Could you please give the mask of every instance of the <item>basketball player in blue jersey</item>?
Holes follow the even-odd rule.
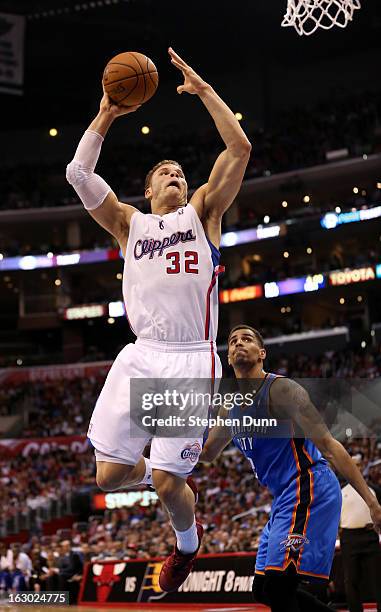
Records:
[[[221,409],[220,417],[232,419],[228,426],[221,425],[211,430],[200,457],[201,461],[212,462],[232,440],[249,461],[260,482],[270,490],[274,497],[270,518],[262,534],[257,555],[253,588],[255,599],[270,606],[273,612],[321,611],[331,609],[298,587],[301,580],[328,580],[338,531],[341,507],[341,490],[337,479],[327,461],[354,487],[368,505],[376,530],[381,530],[381,507],[370,491],[360,472],[341,443],[333,438],[312,403],[306,390],[296,382],[264,371],[263,364],[267,354],[259,331],[245,324],[233,327],[228,340],[228,359],[234,370],[240,390],[255,389],[253,406],[235,407],[231,410]],[[272,433],[261,428],[259,419],[276,419],[277,427]],[[243,414],[256,419],[254,427],[249,419],[243,419]],[[231,425],[234,418],[237,425]]]
[[[221,366],[215,346],[218,317],[218,297],[217,276],[220,271],[218,250],[221,236],[221,218],[238,193],[250,155],[251,146],[234,114],[208,84],[170,48],[169,53],[173,65],[183,73],[184,83],[176,90],[198,96],[210,114],[226,147],[215,161],[208,182],[196,189],[188,204],[186,179],[179,162],[171,160],[160,161],[146,176],[145,197],[150,200],[152,213],[144,214],[131,205],[119,202],[115,194],[103,179],[94,172],[104,138],[116,117],[135,111],[139,107],[121,108],[113,104],[105,93],[102,99],[99,112],[80,141],[74,158],[67,168],[67,176],[91,216],[117,239],[124,257],[123,294],[129,322],[138,340],[128,345],[118,355],[109,373],[91,418],[88,435],[95,449],[97,465],[97,483],[103,490],[112,491],[141,483],[153,483],[161,501],[167,509],[176,535],[175,551],[162,566],[159,582],[164,591],[177,590],[189,573],[202,539],[202,526],[195,522],[195,494],[186,482],[202,450],[202,437],[173,438],[153,436],[149,461],[141,454],[152,436],[147,433],[138,437],[132,433],[130,414],[130,379],[199,378],[221,377]]]

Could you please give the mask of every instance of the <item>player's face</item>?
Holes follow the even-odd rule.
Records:
[[[174,205],[185,204],[187,199],[187,184],[182,170],[177,166],[173,164],[166,164],[159,167],[152,176],[150,188],[147,189],[146,196],[148,191],[148,197],[155,199],[159,199],[168,202],[174,203]]]
[[[242,328],[234,332],[229,339],[228,352],[228,359],[230,364],[234,367],[255,367],[256,364],[260,363],[266,358],[266,350],[260,346],[254,333],[249,329]]]

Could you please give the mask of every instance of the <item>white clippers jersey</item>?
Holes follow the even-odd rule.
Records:
[[[123,280],[123,293],[128,319],[132,329],[137,337],[168,342],[190,342],[216,339],[218,319],[218,296],[217,277],[219,270],[219,250],[207,240],[201,221],[192,205],[188,205],[163,216],[137,212],[132,215],[125,260]]]

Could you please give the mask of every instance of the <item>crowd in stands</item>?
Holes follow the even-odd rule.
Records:
[[[72,548],[71,540],[53,541],[47,546],[34,545],[33,538],[29,546],[23,547],[17,541],[8,547],[0,541],[0,602],[9,592],[32,591],[66,591],[72,595],[71,604],[75,601],[78,591],[79,583],[82,577],[83,565],[81,558]]]
[[[359,351],[349,349],[336,352],[332,350],[326,352],[322,355],[318,356],[309,356],[301,354],[296,354],[273,359],[270,356],[266,364],[269,370],[273,371],[278,374],[293,378],[344,378],[342,379],[355,378],[374,379],[380,377],[381,373],[381,355],[380,346],[373,348],[369,348]]]
[[[9,546],[0,542],[0,596],[12,590],[66,590],[77,594],[84,563],[91,560],[148,558],[155,556],[165,556],[171,552],[175,540],[166,514],[158,500],[147,506],[134,505],[90,517],[88,521],[75,524],[71,530],[51,536],[44,536],[42,521],[32,520],[29,540],[21,546],[16,543]],[[197,509],[198,516],[205,528],[201,553],[233,552],[256,550],[261,531],[267,520],[271,504],[271,496],[254,478],[249,464],[233,445],[212,465],[198,464],[194,476],[201,494]],[[82,453],[58,447],[40,455],[35,451],[13,457],[3,453],[0,460],[0,500],[3,523],[16,516],[38,511],[69,492],[72,497],[85,488],[89,497],[95,488],[95,463],[92,448]],[[23,406],[30,406],[37,417],[30,419],[23,433],[25,437],[59,434],[84,433],[90,411],[99,392],[106,371],[103,365],[99,374],[90,377],[40,382],[18,387],[20,395],[15,394],[13,387],[8,387],[10,401],[14,408],[22,397]],[[381,353],[379,349],[368,349],[360,353],[349,349],[339,352],[327,352],[320,356],[292,355],[269,360],[267,366],[269,370],[295,378],[360,378],[373,379],[381,375]],[[363,474],[379,496],[381,492],[381,438],[376,432],[367,438],[351,438],[344,442],[351,455],[361,455]],[[70,428],[58,424],[67,421],[70,413],[74,418]],[[2,388],[2,401],[6,402],[7,386]]]
[[[8,590],[75,590],[81,577],[84,563],[95,560],[147,558],[168,555],[173,550],[174,536],[166,513],[158,500],[147,506],[136,505],[91,516],[88,521],[74,524],[72,529],[48,537],[36,532],[22,548],[17,543],[9,547],[0,543],[0,595]],[[194,477],[201,494],[197,507],[197,517],[204,526],[205,534],[202,542],[201,553],[239,552],[257,549],[261,532],[268,519],[271,503],[271,496],[255,479],[249,464],[237,449],[230,446],[214,464],[198,464]],[[351,439],[345,444],[351,455],[361,455],[363,472],[369,484],[380,496],[381,488],[381,439]],[[89,453],[85,458],[78,455],[71,457],[72,486],[75,493],[75,483],[79,476],[87,482],[93,481],[94,462]],[[55,459],[56,464],[61,463],[63,456],[59,453]],[[33,457],[33,461],[41,464],[46,460]],[[78,476],[73,477],[75,463]]]
[[[29,511],[48,507],[52,500],[58,501],[66,494],[71,492],[77,487],[93,482],[93,460],[92,453],[82,454],[74,454],[68,450],[59,448],[43,454],[31,450],[25,457],[21,454],[15,457],[9,457],[5,451],[0,456],[0,505],[2,510],[0,520],[5,521],[19,514],[26,516]],[[38,529],[37,523],[34,527]]]
[[[18,382],[3,386],[0,391],[0,414],[14,414],[27,407],[25,422],[23,429],[23,437],[46,437],[77,434],[82,432],[86,429],[88,418],[103,385],[106,374],[105,368],[101,368],[96,376],[91,376],[87,378],[81,377],[68,380],[58,380],[42,382]]]
[[[312,108],[305,105],[287,110],[272,119],[271,128],[247,130],[249,138],[254,144],[253,153],[246,172],[247,179],[324,163],[328,151],[348,147],[350,157],[378,151],[380,147],[377,130],[381,113],[381,92],[345,93],[341,92]],[[102,158],[99,164],[99,171],[112,186],[122,200],[129,197],[143,194],[145,173],[160,159],[177,159],[183,166],[190,187],[197,186],[206,179],[221,148],[221,142],[215,130],[210,128],[198,134],[183,132],[167,126],[152,136],[132,145],[115,147],[108,159]],[[0,169],[0,209],[16,209],[70,205],[78,202],[73,191],[64,183],[65,165],[56,164],[49,166],[34,165],[11,168],[4,166]]]
[[[25,412],[22,436],[30,438],[82,434],[86,432],[88,421],[107,374],[108,366],[102,365],[97,373],[87,377],[79,376],[68,380],[64,379],[46,381],[22,382],[3,384],[0,393],[0,415],[18,414],[21,410]],[[291,354],[273,358],[270,353],[265,364],[268,370],[293,378],[361,378],[372,379],[381,376],[381,352],[379,346],[369,347],[360,351],[349,348],[341,351],[328,351],[318,356],[311,356],[303,354]]]

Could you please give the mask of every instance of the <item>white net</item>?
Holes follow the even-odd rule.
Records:
[[[336,25],[343,28],[352,20],[354,11],[361,8],[360,0],[288,0],[288,7],[282,23],[282,27],[293,26],[297,31],[299,35],[312,35],[318,28],[329,29]]]

